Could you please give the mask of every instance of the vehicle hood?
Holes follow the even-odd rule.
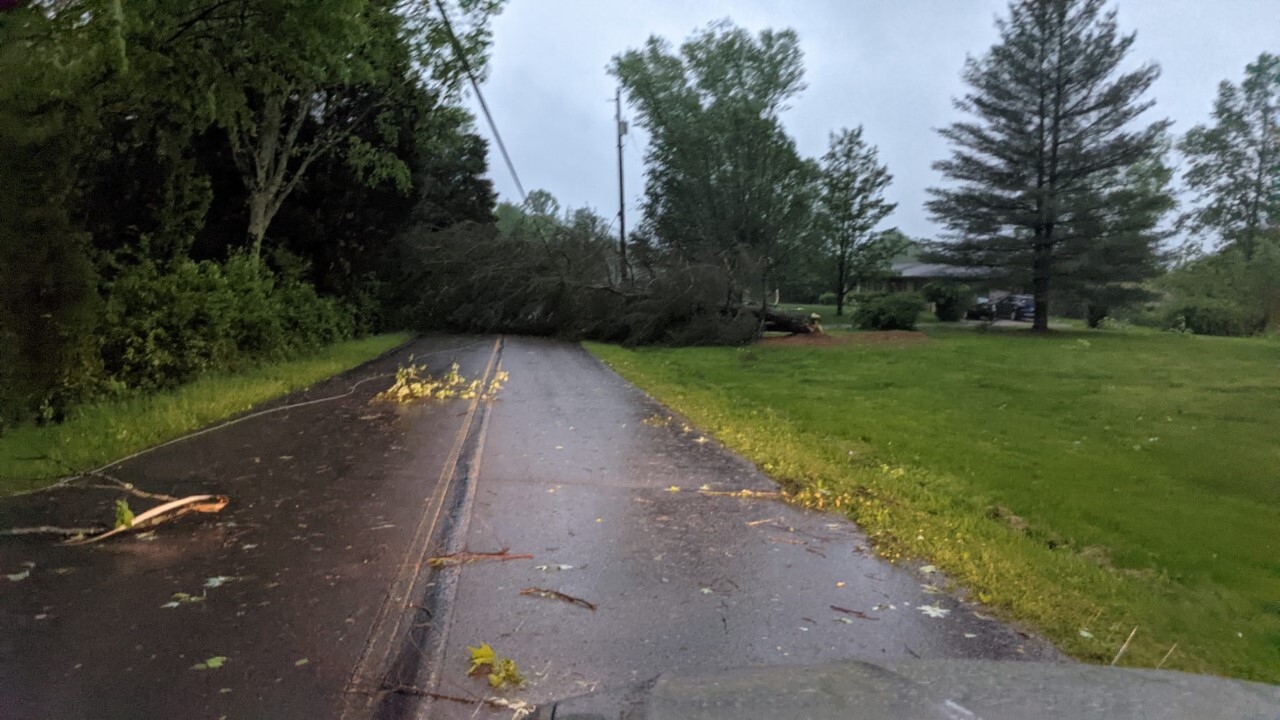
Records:
[[[1169,671],[1101,667],[1072,663],[1039,663],[950,660],[908,660],[876,664],[856,661],[814,666],[755,667],[704,674],[670,673],[624,688],[590,694],[542,706],[535,717],[541,720],[738,720],[766,719],[851,720],[1027,720],[1073,720],[1159,718],[1166,720],[1202,720],[1212,718],[1275,720],[1280,717],[1280,687]]]

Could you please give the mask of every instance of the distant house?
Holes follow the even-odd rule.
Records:
[[[915,261],[894,262],[891,267],[891,276],[886,280],[889,290],[896,292],[917,292],[930,283],[944,281],[976,280],[982,277],[984,273],[982,268],[926,263]]]

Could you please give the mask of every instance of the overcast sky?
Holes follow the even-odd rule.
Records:
[[[808,86],[784,117],[803,155],[821,156],[830,130],[862,124],[895,178],[887,194],[899,207],[885,222],[919,238],[933,236],[936,229],[924,209],[925,189],[939,180],[930,163],[947,155],[948,148],[933,130],[958,118],[950,100],[965,91],[959,77],[966,54],[981,55],[996,39],[993,18],[1006,12],[1006,0],[628,0],[512,0],[494,23],[495,48],[484,92],[526,190],[546,188],[567,207],[591,206],[607,218],[617,213],[617,171],[612,99],[616,85],[604,70],[614,54],[640,45],[653,33],[679,44],[695,30],[726,16],[749,30],[790,27],[799,32]],[[1156,61],[1163,71],[1152,92],[1158,102],[1148,118],[1170,117],[1178,134],[1207,119],[1220,80],[1240,81],[1245,65],[1263,51],[1280,52],[1280,3],[1275,0],[1122,0],[1117,3],[1122,31],[1137,30],[1131,63]],[[636,225],[643,188],[644,135],[635,128],[624,146],[628,227]],[[502,199],[518,201],[518,193],[495,147],[491,145],[490,172]],[[478,127],[482,135],[491,135],[477,108]]]

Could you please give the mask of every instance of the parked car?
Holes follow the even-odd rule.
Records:
[[[994,304],[989,297],[981,296],[976,299],[974,304],[965,312],[965,319],[974,320],[986,320],[990,321],[995,319],[995,309]]]
[[[1034,297],[1030,295],[1014,295],[1010,294],[1003,297],[994,303],[993,310],[995,319],[1006,319],[1016,321],[1031,321],[1035,314],[1035,306]]]

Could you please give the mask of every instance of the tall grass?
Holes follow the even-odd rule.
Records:
[[[62,424],[46,426],[21,426],[0,437],[0,494],[39,487],[60,476],[92,468],[177,437],[249,409],[258,404],[305,387],[374,358],[406,341],[407,334],[387,334],[339,343],[314,354],[291,361],[263,365],[243,373],[211,373],[172,390],[154,394],[141,395],[79,408]]]

